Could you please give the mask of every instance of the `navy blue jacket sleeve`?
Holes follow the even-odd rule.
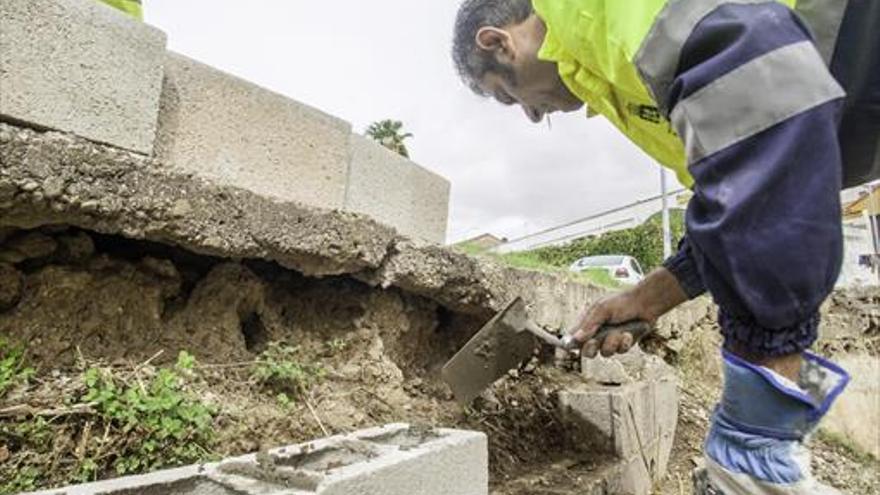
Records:
[[[785,67],[804,67],[800,62],[785,59],[812,47],[809,31],[786,6],[771,3],[723,6],[701,21],[683,47],[679,67],[666,103],[689,152],[689,168],[695,180],[694,195],[686,215],[687,237],[678,254],[664,264],[678,277],[689,296],[697,295],[706,287],[720,307],[719,317],[727,346],[762,355],[778,355],[798,352],[808,347],[817,339],[818,309],[835,284],[842,259],[841,209],[839,196],[842,175],[837,126],[843,96],[810,103],[821,90],[818,85],[836,85],[824,65],[780,88],[772,85]],[[736,133],[730,145],[713,151],[710,144],[732,138],[724,133]],[[761,92],[737,98],[746,74],[750,92]],[[777,119],[764,129],[758,124],[769,117]],[[799,96],[804,95],[805,108],[796,108]],[[691,153],[695,148],[712,153]]]

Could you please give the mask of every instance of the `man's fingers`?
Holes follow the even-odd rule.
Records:
[[[601,341],[597,339],[590,339],[584,346],[581,352],[584,357],[593,358],[600,352],[605,357],[609,357],[615,354],[628,352],[634,344],[634,338],[632,334],[628,332],[614,332],[605,336]]]
[[[596,333],[599,329],[609,318],[610,314],[606,306],[599,302],[588,309],[578,326],[577,330],[574,335],[575,340],[579,342],[585,342]]]
[[[606,336],[601,346],[601,352],[604,357],[608,357],[612,356],[617,353],[622,341],[624,334],[620,332],[614,332]]]

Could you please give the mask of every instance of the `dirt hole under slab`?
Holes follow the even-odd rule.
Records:
[[[0,287],[10,288],[0,292],[0,335],[25,347],[27,363],[36,370],[36,380],[0,398],[0,409],[23,406],[33,411],[63,408],[76,386],[82,386],[82,367],[94,363],[123,368],[128,378],[156,366],[173,365],[180,351],[190,352],[199,363],[188,390],[219,411],[214,419],[215,442],[205,449],[216,459],[383,424],[399,422],[485,431],[489,438],[492,481],[497,488],[521,475],[560,461],[576,462],[571,471],[588,477],[603,464],[600,454],[578,443],[556,409],[555,391],[576,377],[561,370],[530,365],[500,382],[488,396],[465,410],[454,402],[449,390],[439,379],[439,368],[485,321],[447,309],[430,300],[392,288],[380,290],[348,277],[309,278],[273,263],[256,260],[234,261],[199,255],[173,247],[100,234],[65,226],[49,226],[31,230],[0,229]],[[38,489],[61,486],[77,481],[85,458],[99,462],[93,478],[113,477],[112,456],[101,439],[101,420],[86,413],[60,416],[49,425],[58,448],[37,452],[31,443],[0,436],[0,451],[17,469],[32,468],[39,471]],[[284,399],[254,378],[253,365],[273,342],[295,349],[298,370],[321,370],[305,390]],[[19,431],[34,416],[0,417],[0,431]],[[412,448],[408,439],[388,438],[403,448]]]

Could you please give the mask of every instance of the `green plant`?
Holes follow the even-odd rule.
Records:
[[[404,143],[406,139],[413,137],[412,133],[402,133],[403,123],[399,121],[389,119],[385,119],[374,123],[369,126],[366,131],[366,135],[392,151],[408,158],[409,152]]]
[[[267,348],[258,358],[253,368],[252,375],[258,383],[275,391],[281,392],[295,396],[300,396],[308,391],[311,386],[317,383],[323,378],[324,370],[319,364],[302,363],[299,356],[299,348],[289,346],[279,343],[270,343]]]
[[[282,392],[276,396],[276,400],[279,406],[283,409],[288,409],[292,405],[292,401],[287,394]]]
[[[645,223],[636,227],[606,233],[600,236],[581,238],[560,246],[549,246],[516,254],[524,254],[546,264],[562,268],[567,267],[579,258],[587,256],[620,254],[633,256],[641,263],[644,269],[649,271],[661,265],[663,261],[663,236],[661,215],[657,214],[648,219]],[[673,248],[684,235],[684,210],[671,210],[671,224]]]
[[[28,491],[32,491],[38,488],[37,484],[40,474],[39,470],[33,467],[26,467],[16,471],[12,478],[8,480],[4,480],[0,486],[0,494],[13,494]]]
[[[118,474],[123,475],[175,465],[198,462],[211,457],[207,449],[212,443],[214,438],[212,426],[215,410],[186,392],[180,372],[191,370],[196,361],[188,354],[182,352],[174,369],[159,369],[147,383],[127,383],[111,372],[100,368],[90,368],[83,374],[87,391],[82,401],[92,404],[99,415],[129,439],[117,453],[113,466]],[[91,476],[98,469],[86,464],[84,472]]]
[[[10,345],[6,340],[0,338],[0,398],[4,397],[9,390],[14,386],[26,383],[33,374],[35,370],[25,366],[25,353],[22,347]]]
[[[327,343],[328,351],[329,349],[330,354],[336,354],[342,351],[347,347],[347,343],[344,339],[340,338],[334,338]]]

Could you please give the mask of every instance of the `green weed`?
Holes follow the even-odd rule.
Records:
[[[4,397],[7,392],[15,386],[26,383],[34,373],[33,369],[25,366],[25,353],[23,348],[19,346],[13,346],[0,337],[0,398]]]
[[[82,401],[92,404],[101,417],[120,430],[125,437],[131,440],[123,445],[113,464],[117,474],[121,475],[157,469],[168,466],[194,463],[210,458],[209,448],[213,441],[213,418],[216,412],[213,408],[202,403],[184,390],[184,380],[181,374],[191,372],[196,361],[189,354],[182,352],[174,369],[161,369],[146,383],[125,383],[118,376],[99,368],[90,368],[83,374],[87,391]],[[86,464],[80,471],[89,474],[99,471],[92,466]]]
[[[252,376],[258,383],[274,391],[297,397],[303,395],[315,384],[320,382],[324,375],[324,370],[319,364],[303,363],[299,356],[299,349],[279,343],[270,343],[265,351],[259,356],[252,370]]]

